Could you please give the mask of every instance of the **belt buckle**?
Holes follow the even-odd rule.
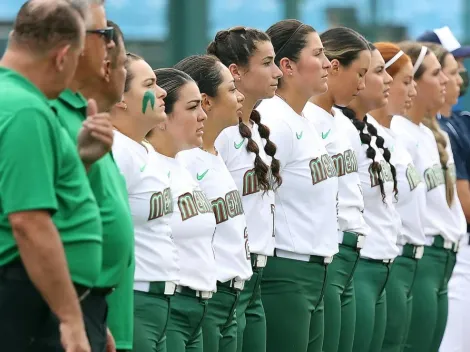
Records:
[[[91,289],[90,288],[86,290],[82,295],[78,297],[79,301],[80,302],[81,302],[85,299],[86,299],[89,294],[91,293]]]
[[[264,268],[266,266],[267,260],[267,256],[265,255],[257,255],[256,262],[256,268]]]
[[[240,290],[243,290],[244,286],[244,281],[240,280],[240,281],[234,279],[232,283],[232,288],[242,291]]]
[[[204,299],[208,299],[212,298],[213,294],[213,292],[209,291],[196,291],[199,298]]]
[[[365,242],[366,236],[362,234],[358,234],[357,236],[356,249],[360,249],[363,248]]]
[[[174,294],[176,290],[177,285],[173,282],[171,282],[167,281],[166,283],[165,281],[165,286],[164,295],[174,295]]]
[[[446,249],[452,249],[453,251],[453,243],[449,240],[444,240],[443,247]]]
[[[421,259],[423,257],[424,251],[424,246],[415,246],[413,252],[413,258],[416,259]]]
[[[394,260],[393,258],[391,259],[385,259],[384,258],[383,263],[388,264],[392,264]]]
[[[456,253],[458,252],[459,248],[459,242],[457,242],[453,244],[453,246],[452,250]]]
[[[333,256],[328,256],[330,257],[324,257],[324,264],[330,264],[333,260]]]

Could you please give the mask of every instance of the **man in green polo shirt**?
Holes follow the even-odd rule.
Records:
[[[126,68],[127,56],[122,32],[119,26],[113,22],[108,20],[106,24],[114,29],[114,33],[113,40],[116,46],[108,51],[108,57],[105,63],[105,71],[104,78],[98,81],[94,84],[85,86],[80,92],[87,98],[93,98],[97,102],[99,111],[109,111],[116,103],[121,101],[123,93],[126,76]],[[133,344],[133,327],[134,307],[133,300],[134,294],[133,290],[134,278],[134,262],[132,261],[127,269],[126,274],[122,276],[120,281],[114,292],[107,297],[108,307],[108,326],[114,338],[117,352],[127,352],[132,350]]]
[[[104,347],[108,344],[114,344],[112,337],[107,328],[107,306],[106,297],[118,285],[131,262],[133,250],[133,228],[128,201],[125,181],[114,161],[112,154],[108,152],[104,157],[93,164],[88,170],[88,180],[100,210],[103,232],[103,255],[102,270],[94,289],[83,303],[82,307],[85,321],[90,320],[93,324],[93,330],[87,329],[88,337],[92,345]],[[106,131],[114,132],[107,113],[96,114],[92,119],[87,118],[88,99],[96,95],[89,95],[85,98],[82,93],[96,91],[104,77],[108,50],[114,50],[116,45],[112,39],[113,29],[107,26],[104,7],[101,1],[91,1],[89,8],[89,20],[87,24],[87,33],[84,52],[80,57],[77,69],[69,89],[65,90],[57,99],[51,102],[51,106],[57,113],[58,119],[72,139],[76,141],[83,123],[86,128],[89,124],[101,126],[104,137]],[[37,349],[52,345],[51,341],[41,341],[34,345]],[[117,96],[117,103],[124,89],[124,79],[116,87],[120,92]],[[102,106],[101,101],[97,101],[97,106]]]
[[[85,39],[85,9],[63,0],[30,0],[23,5],[18,13],[6,52],[0,61],[0,296],[0,341],[2,351],[29,351],[32,340],[49,338],[48,334],[60,334],[60,339],[67,352],[91,352],[86,334],[80,304],[98,280],[102,262],[102,230],[98,207],[87,181],[85,169],[77,153],[77,147],[60,124],[49,105],[48,99],[54,99],[66,88],[74,74]],[[79,150],[92,162],[101,156],[92,135],[100,132],[94,126],[81,130]],[[53,332],[43,329],[44,323],[51,315],[57,320],[57,331]]]

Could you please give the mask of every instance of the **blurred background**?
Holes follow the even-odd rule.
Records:
[[[107,17],[120,25],[125,35],[127,49],[144,56],[154,68],[172,65],[184,57],[196,53],[203,53],[208,43],[218,30],[239,25],[250,26],[265,30],[273,23],[286,18],[296,18],[322,32],[328,28],[340,25],[350,27],[360,32],[371,41],[383,40],[396,41],[415,38],[424,31],[448,25],[462,44],[470,44],[470,0],[106,0]],[[23,0],[0,0],[0,54],[4,51],[13,20]],[[470,109],[470,95],[461,101],[463,108]],[[465,65],[470,69],[470,58]]]

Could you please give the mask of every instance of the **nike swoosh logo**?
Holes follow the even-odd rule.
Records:
[[[299,141],[301,139],[303,135],[303,131],[302,130],[300,134],[296,132],[296,136]]]
[[[241,142],[237,144],[234,140],[234,147],[237,149],[241,148],[241,147],[244,143],[245,142],[245,138],[243,138]]]
[[[168,173],[168,178],[170,178],[171,172],[170,170]]]
[[[330,133],[331,131],[331,129],[329,130],[325,133],[322,132],[321,136],[322,134],[322,139],[326,139]]]
[[[145,169],[147,165],[146,164],[141,167],[140,168],[140,172],[144,172]]]
[[[208,169],[203,173],[201,175],[197,174],[197,180],[199,181],[203,179],[208,172],[210,170]]]

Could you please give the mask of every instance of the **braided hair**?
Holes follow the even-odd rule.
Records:
[[[250,58],[255,54],[259,43],[263,42],[270,41],[269,36],[264,32],[253,28],[235,27],[228,30],[219,31],[212,42],[208,45],[207,53],[217,57],[224,65],[228,67],[232,64],[244,67],[248,67]],[[261,123],[261,117],[258,111],[253,110],[250,115],[250,120],[257,125],[260,136],[266,141],[264,148],[265,153],[272,158],[270,167],[263,161],[259,154],[260,149],[256,142],[252,139],[252,133],[250,128],[240,119],[239,124],[239,134],[248,141],[246,147],[247,151],[255,154],[254,166],[254,170],[258,180],[258,184],[263,193],[271,189],[277,189],[282,183],[282,178],[280,174],[280,161],[274,157],[277,149],[276,145],[269,139],[270,131],[268,127]],[[270,173],[274,182],[271,184]]]
[[[380,189],[382,197],[382,201],[385,202],[386,195],[384,188],[384,181],[382,178],[382,166],[375,160],[376,154],[376,150],[371,146],[372,137],[376,137],[375,145],[382,150],[382,154],[386,162],[389,164],[393,179],[393,189],[396,200],[398,196],[397,177],[395,166],[390,162],[391,156],[390,150],[384,146],[385,141],[384,138],[378,135],[378,132],[375,126],[367,121],[367,114],[362,121],[356,117],[356,113],[350,108],[347,107],[335,106],[341,110],[344,115],[349,118],[358,131],[360,137],[361,143],[367,145],[366,156],[372,160],[371,169],[376,176]],[[366,128],[367,133],[363,132]]]

